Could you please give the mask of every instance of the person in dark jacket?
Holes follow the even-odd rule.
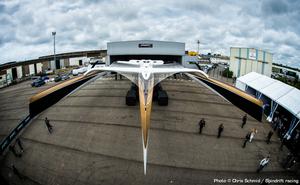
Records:
[[[203,133],[202,132],[203,127],[205,127],[205,122],[204,118],[202,118],[199,123],[199,134]]]
[[[217,138],[220,138],[222,131],[223,133],[224,128],[223,124],[220,124],[218,128],[218,134]]]
[[[246,146],[246,143],[250,140],[250,136],[251,134],[252,133],[248,132],[245,138],[244,145],[243,143],[243,148],[247,147]]]
[[[241,128],[243,128],[247,121],[247,114],[245,114],[242,119],[242,123]]]
[[[45,121],[45,123],[50,134],[51,134],[53,129],[52,130],[53,127],[50,123],[50,122],[46,116]]]

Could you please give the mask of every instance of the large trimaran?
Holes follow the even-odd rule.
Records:
[[[193,79],[197,78],[205,80],[210,82],[217,86],[243,97],[246,101],[250,101],[255,104],[262,106],[261,101],[233,87],[210,78],[208,75],[201,70],[195,69],[186,68],[181,65],[177,63],[166,64],[161,60],[132,60],[128,61],[118,61],[111,64],[110,66],[96,65],[91,69],[87,71],[84,75],[86,75],[97,72],[115,72],[120,74],[126,77],[131,81],[137,85],[139,90],[140,114],[140,118],[142,134],[143,151],[144,173],[146,176],[147,162],[147,151],[149,139],[150,119],[152,106],[153,90],[154,86],[166,78],[174,74],[179,73],[184,73]]]

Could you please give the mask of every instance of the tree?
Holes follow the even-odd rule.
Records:
[[[229,68],[226,68],[222,73],[222,75],[223,77],[232,78],[233,74],[233,71],[230,71]]]

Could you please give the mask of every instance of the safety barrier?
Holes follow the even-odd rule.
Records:
[[[254,102],[250,101],[243,96],[240,95],[235,93],[231,90],[227,88],[225,88],[220,85],[219,85],[212,80],[198,77],[194,77],[193,79],[195,79],[199,80],[209,87],[215,91],[234,105],[236,106],[250,115],[257,120],[261,122],[263,113],[262,103],[261,105]]]
[[[1,142],[0,154],[2,154],[5,150],[15,138],[21,131],[30,121],[32,119],[30,115],[27,116],[27,117],[18,124],[16,128],[14,128],[12,132]]]
[[[82,77],[82,76],[75,79],[72,79],[58,85],[50,88],[34,96],[30,99],[29,108],[29,115],[17,125],[17,127],[12,130],[8,136],[1,142],[0,147],[0,154],[2,155],[6,149],[16,137],[30,122],[35,116],[51,106],[56,103],[74,90],[81,85],[85,83],[97,75],[93,74],[88,76]]]

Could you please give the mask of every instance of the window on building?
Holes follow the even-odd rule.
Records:
[[[272,72],[280,73],[280,69],[278,68],[273,67],[272,70]]]
[[[297,74],[296,73],[291,71],[287,71],[286,74],[286,75],[295,77]]]

